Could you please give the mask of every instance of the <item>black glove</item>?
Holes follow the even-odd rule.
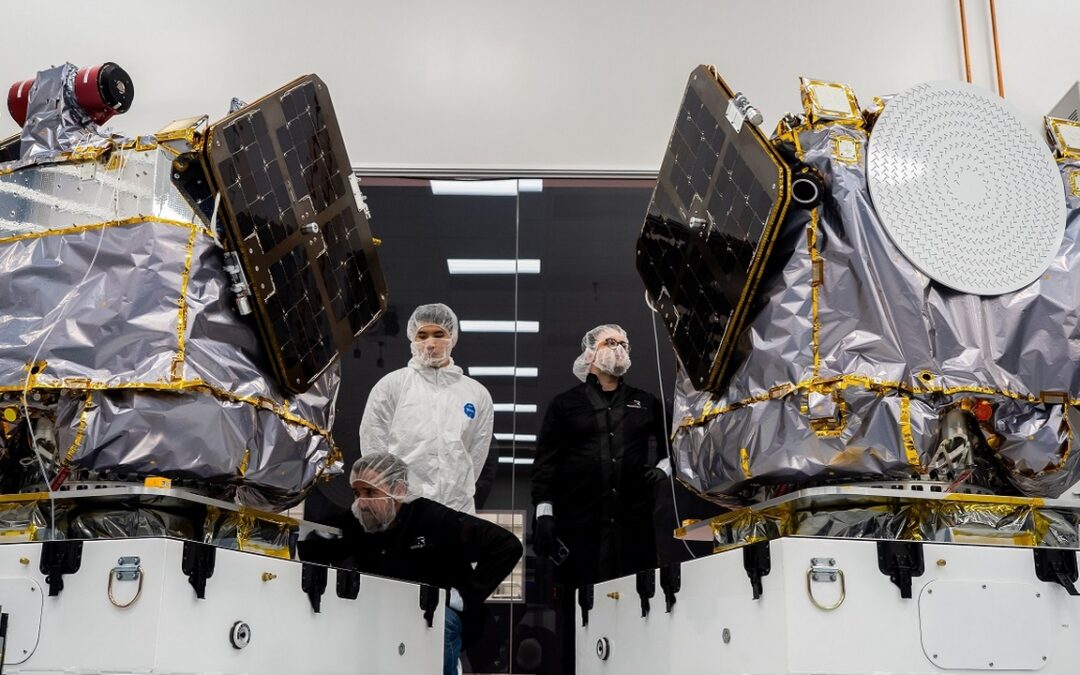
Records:
[[[657,467],[653,467],[644,472],[644,480],[646,484],[652,486],[668,480],[667,474],[661,469]]]
[[[556,529],[554,517],[546,515],[537,518],[536,521],[533,542],[534,549],[539,556],[549,557],[554,553],[556,546],[556,537],[555,533]]]

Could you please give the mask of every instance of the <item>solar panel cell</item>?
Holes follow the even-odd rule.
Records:
[[[785,211],[788,197],[789,170],[757,127],[745,123],[737,132],[725,115],[733,93],[711,68],[702,65],[692,73],[670,140],[638,245],[638,268],[654,306],[663,319],[680,360],[699,389],[722,389],[737,359],[735,338],[741,331],[776,230]]]
[[[295,393],[304,391],[355,337],[380,316],[386,305],[385,286],[374,248],[367,216],[358,209],[349,182],[351,167],[326,88],[316,76],[307,76],[245,107],[211,127],[206,145],[215,181],[219,185],[230,243],[238,250],[255,299],[257,319],[281,384]]]

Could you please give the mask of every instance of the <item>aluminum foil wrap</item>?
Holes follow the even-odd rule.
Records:
[[[340,470],[339,454],[330,436],[340,375],[336,363],[303,395],[287,398],[275,383],[252,322],[235,314],[215,224],[193,209],[171,182],[171,162],[177,148],[151,139],[134,140],[88,160],[15,167],[0,165],[0,409],[3,413],[2,451],[14,455],[27,436],[24,411],[29,411],[50,480],[66,472],[130,480],[150,475],[171,477],[255,508],[277,510],[297,503],[320,475]],[[37,465],[24,459],[23,465],[40,474]]]
[[[109,137],[92,121],[75,101],[73,82],[78,70],[73,64],[67,63],[61,66],[50,68],[39,72],[29,93],[26,121],[20,135],[20,156],[23,160],[36,161],[78,148],[105,147],[110,141]]]
[[[886,505],[865,505],[854,503],[849,507],[815,508],[796,508],[788,504],[761,509],[741,508],[710,520],[715,551],[720,551],[786,536],[922,541],[974,544],[1076,549],[1080,548],[1079,516],[1074,511],[1049,509],[1020,499],[1008,503],[980,501],[979,497],[957,496],[963,500],[916,501]]]
[[[912,266],[891,242],[876,215],[868,190],[865,169],[867,134],[859,125],[837,123],[781,129],[779,140],[792,143],[801,159],[823,176],[827,196],[813,211],[791,210],[777,238],[773,256],[775,270],[759,287],[760,310],[741,338],[752,348],[722,395],[696,391],[683,376],[676,389],[675,419],[682,421],[672,440],[681,480],[704,495],[722,503],[752,498],[761,486],[872,479],[925,478],[942,462],[940,426],[950,410],[975,404],[984,412],[970,439],[1003,475],[1001,484],[1023,495],[1057,497],[1080,478],[1077,454],[1071,453],[1080,389],[1080,199],[1069,190],[1069,174],[1080,169],[1076,161],[1061,162],[1068,212],[1065,236],[1058,254],[1042,278],[1020,291],[990,298],[958,293],[933,282]],[[851,141],[857,145],[857,158],[850,161]]]

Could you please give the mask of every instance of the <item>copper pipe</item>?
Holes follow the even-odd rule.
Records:
[[[1002,71],[996,14],[996,4],[995,0],[989,0],[990,13],[994,47],[995,64],[996,68],[998,93],[1004,99],[1003,75]]]
[[[967,27],[965,5],[965,0],[958,0],[960,16],[960,20],[962,31],[963,51],[966,75],[966,81],[971,84],[972,78]]]

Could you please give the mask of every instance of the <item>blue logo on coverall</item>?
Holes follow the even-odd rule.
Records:
[[[466,403],[464,407],[464,412],[466,416],[470,419],[474,419],[476,415],[476,410],[475,406],[471,403]]]

